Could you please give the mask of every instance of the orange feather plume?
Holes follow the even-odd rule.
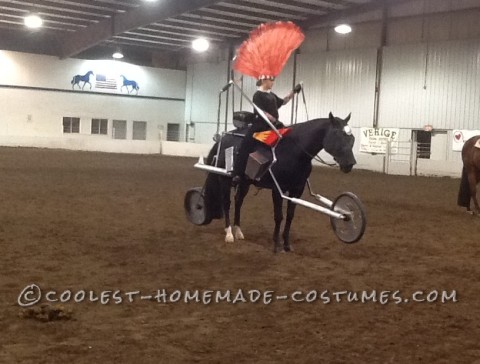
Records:
[[[291,22],[276,22],[272,23],[262,24],[250,33],[250,38],[243,42],[238,50],[234,61],[233,68],[240,73],[260,79],[278,76],[287,62],[291,54],[303,41],[305,36],[299,27]]]

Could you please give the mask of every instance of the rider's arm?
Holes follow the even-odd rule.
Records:
[[[292,91],[289,92],[287,96],[285,96],[283,100],[283,104],[281,105],[284,105],[288,103],[293,97],[294,93],[293,89]]]
[[[288,95],[283,99],[283,104],[281,105],[284,105],[290,101],[293,97],[295,93],[299,93],[302,89],[302,84],[297,84],[294,89],[290,91]]]
[[[276,121],[276,118],[272,116],[272,115],[267,112],[264,111],[265,114],[269,120],[269,121],[274,122]]]

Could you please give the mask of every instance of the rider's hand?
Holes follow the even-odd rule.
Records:
[[[298,93],[302,90],[302,86],[301,84],[297,84],[294,89],[293,91],[294,93]]]

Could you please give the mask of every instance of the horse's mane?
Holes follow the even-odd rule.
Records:
[[[306,132],[311,132],[318,127],[321,128],[325,127],[330,120],[327,118],[316,118],[318,119],[314,119],[295,124],[286,127],[288,127],[292,129],[292,131],[285,137],[294,137],[300,134],[302,134]]]

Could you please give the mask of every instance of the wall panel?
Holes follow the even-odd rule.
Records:
[[[392,126],[408,128],[422,128],[426,124],[431,124],[436,129],[475,129],[480,116],[480,107],[478,97],[480,93],[480,41],[447,42],[389,47],[385,48],[380,101],[380,115],[379,120],[380,126]]]
[[[307,104],[308,117],[312,119],[318,117],[326,117],[330,111],[339,116],[344,117],[351,112],[352,116],[351,122],[353,126],[371,126],[373,119],[376,66],[376,49],[365,49],[363,50],[354,50],[330,52],[321,52],[313,54],[299,54],[297,79],[305,81],[305,93]],[[299,105],[299,121],[307,121],[307,115],[303,105]]]

